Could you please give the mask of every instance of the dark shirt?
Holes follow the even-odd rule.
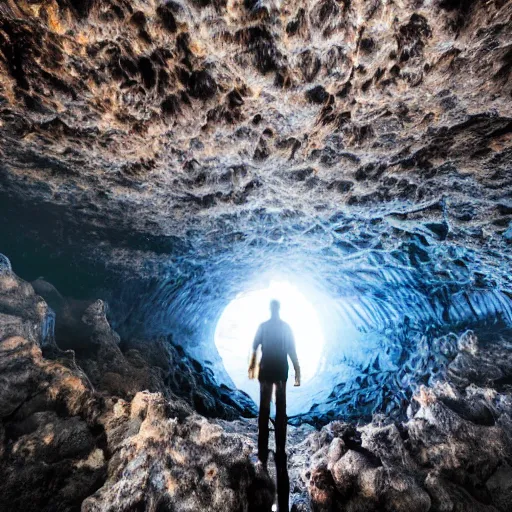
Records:
[[[295,365],[297,361],[296,349],[292,331],[288,324],[278,318],[269,320],[260,325],[256,334],[253,345],[254,352],[261,344],[262,350],[262,355],[260,363],[259,380],[274,382],[286,381],[288,377],[288,355]]]

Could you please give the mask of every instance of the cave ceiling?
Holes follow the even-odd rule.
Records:
[[[498,290],[509,293],[512,229],[512,1],[424,1],[348,0],[240,1],[6,0],[0,6],[0,207],[5,254],[25,235],[42,240],[57,252],[69,245],[81,259],[104,259],[112,269],[156,278],[170,268],[206,267],[221,280],[274,266],[323,278],[338,293],[380,293],[386,281],[404,290],[414,279],[416,288],[430,287],[426,296],[446,296],[462,290]],[[401,305],[414,303],[404,291]]]

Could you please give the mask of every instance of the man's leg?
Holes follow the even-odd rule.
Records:
[[[286,381],[281,381],[276,384],[276,416],[275,427],[276,449],[276,453],[285,453],[286,444],[287,428],[286,403]]]
[[[287,468],[287,456],[285,452],[276,453],[275,459],[276,465],[277,487],[278,501],[278,508],[279,512],[289,512],[289,506],[290,484]]]
[[[272,382],[262,381],[260,383],[260,404],[258,424],[258,458],[264,465],[266,468],[268,457],[269,426],[270,406],[273,384]]]
[[[286,382],[279,382],[276,386],[276,420],[275,424],[276,452],[275,457],[277,478],[278,498],[278,508],[279,512],[288,512],[290,487],[287,469],[286,443],[287,431],[286,400]]]

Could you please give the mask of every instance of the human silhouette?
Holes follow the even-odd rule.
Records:
[[[280,318],[280,302],[273,299],[270,304],[271,318],[259,326],[253,344],[253,350],[249,367],[249,378],[255,378],[257,370],[256,360],[258,347],[261,347],[262,354],[259,366],[258,378],[260,383],[260,404],[258,426],[258,458],[266,469],[268,456],[270,405],[273,388],[276,387],[276,404],[275,433],[276,447],[275,458],[277,473],[277,479],[279,511],[288,511],[289,482],[287,471],[286,443],[287,427],[286,404],[286,384],[288,377],[288,356],[291,359],[295,373],[295,386],[300,386],[300,368],[297,356],[294,338],[290,326]]]

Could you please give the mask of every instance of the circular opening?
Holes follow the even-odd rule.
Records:
[[[281,301],[281,318],[290,325],[294,335],[298,357],[301,368],[302,385],[310,380],[316,373],[322,354],[324,343],[324,334],[315,308],[299,290],[288,282],[272,281],[267,288],[240,294],[224,310],[217,325],[215,333],[215,343],[226,370],[236,386],[250,395],[257,403],[259,399],[259,386],[257,382],[248,380],[247,370],[253,342],[259,324],[267,320],[270,316],[269,304],[272,299]],[[290,361],[289,380],[294,378],[293,368]],[[289,391],[293,392],[293,386],[289,386]]]

